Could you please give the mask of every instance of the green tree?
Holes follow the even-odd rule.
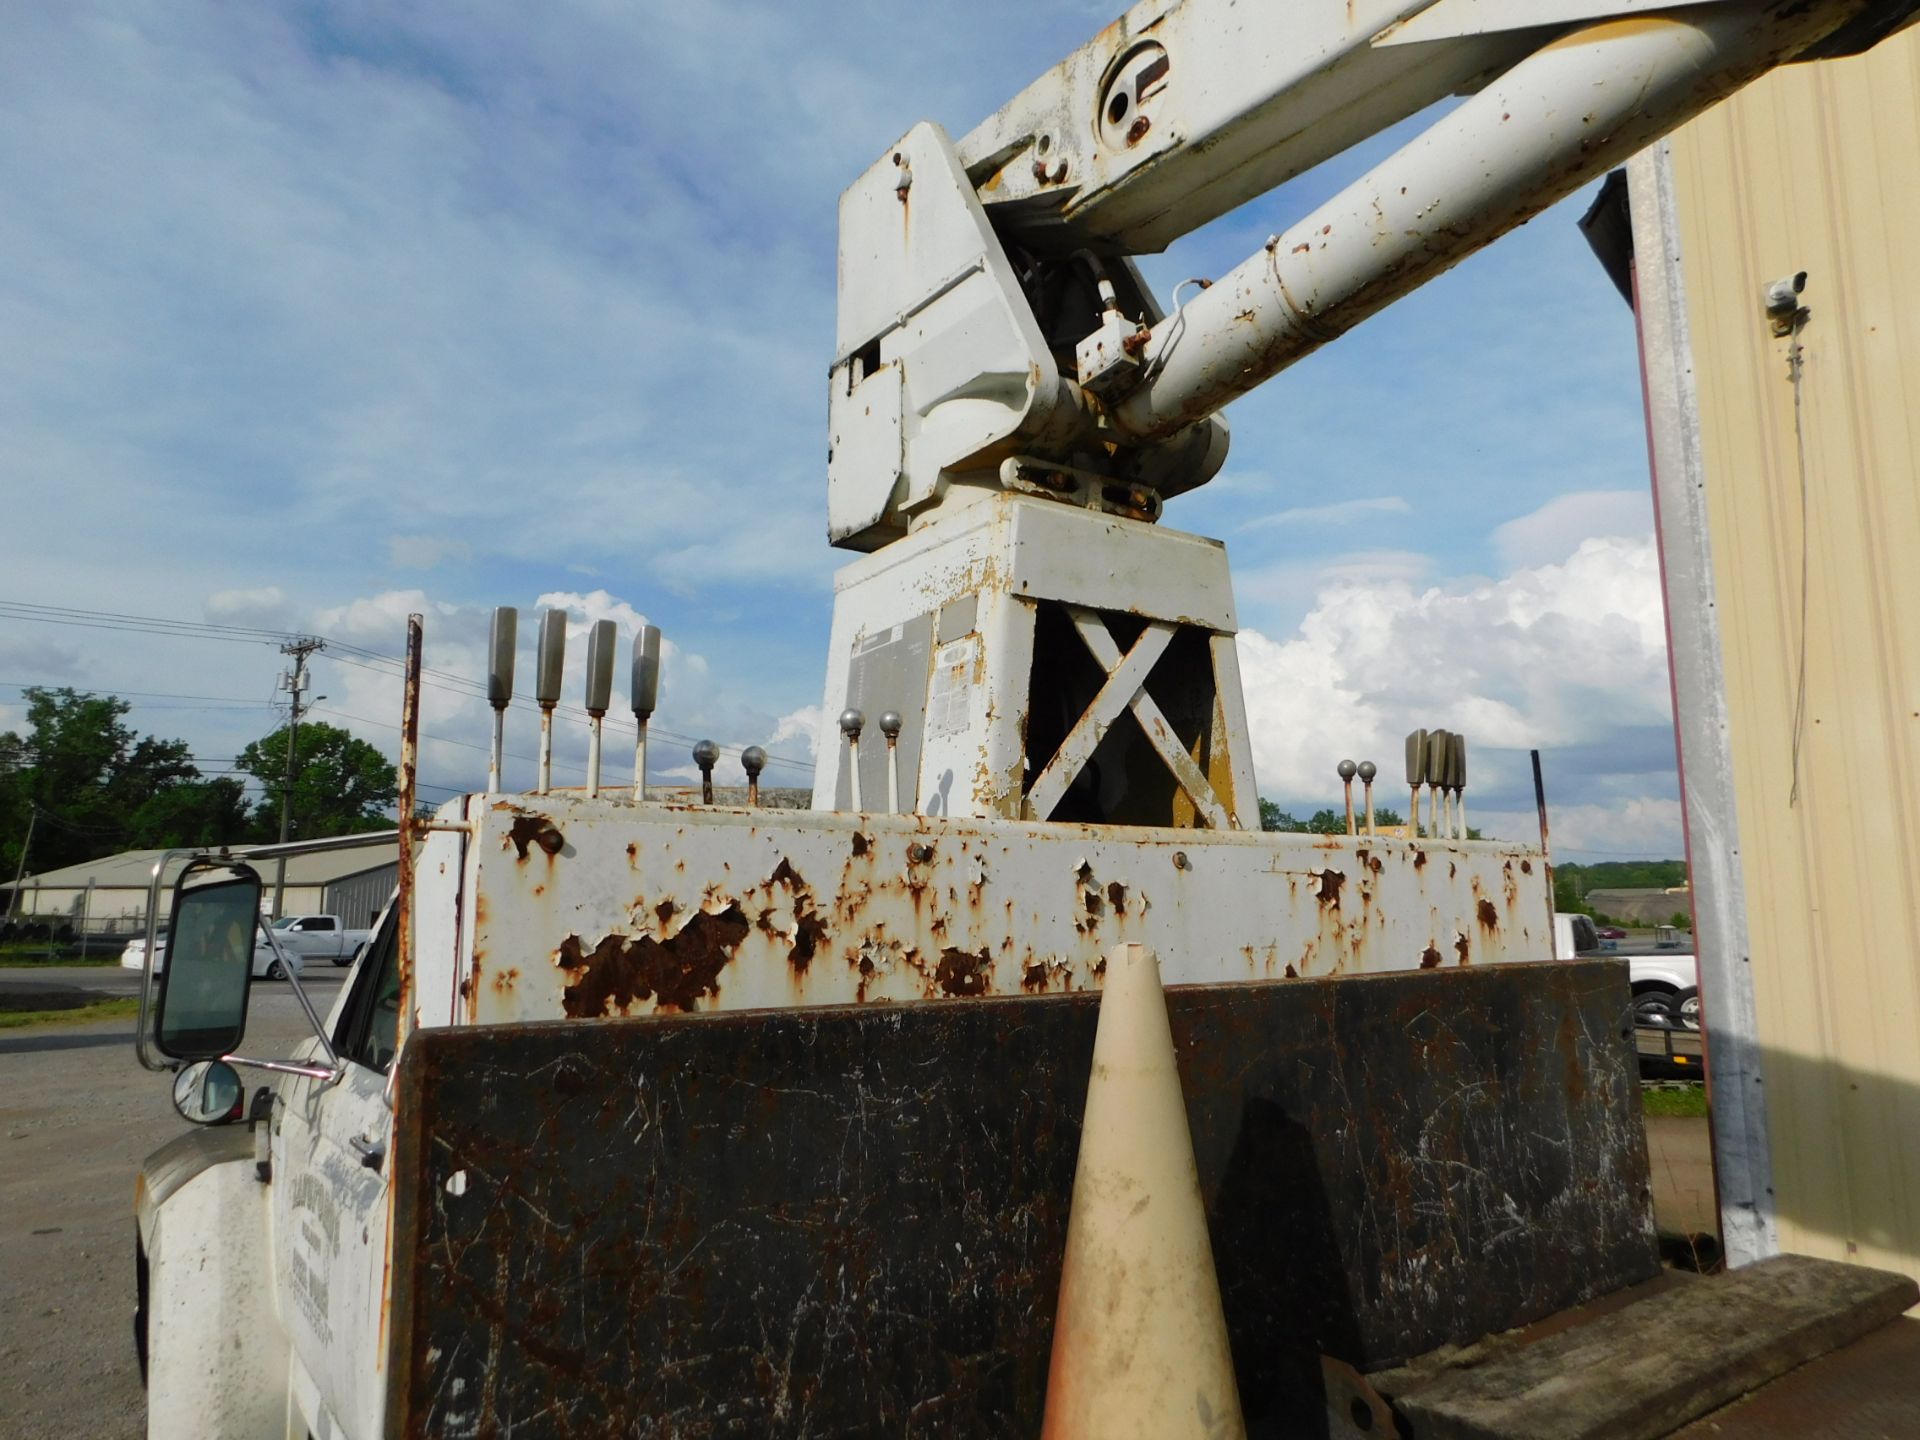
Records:
[[[1322,808],[1304,821],[1279,808],[1276,802],[1262,798],[1260,802],[1261,828],[1269,832],[1335,835],[1346,833],[1345,809]],[[1405,826],[1405,818],[1392,807],[1375,806],[1374,821],[1377,828],[1385,829]],[[1356,807],[1356,826],[1364,829],[1365,817],[1363,809]],[[1468,839],[1485,838],[1477,827],[1468,827]]]
[[[339,727],[311,721],[299,727],[295,750],[291,835],[302,839],[388,828],[393,822],[387,812],[397,797],[396,768],[375,747]],[[282,790],[286,782],[288,731],[285,726],[248,745],[236,759],[236,766],[254,777],[265,791],[254,812],[255,838],[270,841],[278,836]]]
[[[1287,812],[1281,810],[1277,803],[1262,797],[1259,802],[1261,830],[1271,832],[1296,832],[1302,828],[1299,822]]]
[[[121,698],[61,688],[28,687],[22,694],[27,704],[26,733],[0,734],[0,884],[10,882],[32,817],[37,813],[27,868],[38,873],[129,848],[132,817],[144,805],[169,788],[200,778],[185,742],[138,736],[124,721],[132,706]]]
[[[160,849],[193,846],[215,846],[234,843],[247,838],[249,817],[244,784],[239,779],[220,777],[204,781],[171,785],[158,790],[132,814],[128,837],[133,847]]]

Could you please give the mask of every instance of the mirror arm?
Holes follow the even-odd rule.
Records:
[[[323,1072],[317,1067],[246,1060],[233,1056],[225,1056],[230,1062],[249,1064],[260,1068],[323,1076],[330,1081],[337,1080],[345,1072],[323,1024],[304,988],[295,965],[279,944],[274,930],[266,924],[264,917],[258,917],[259,926],[279,962],[286,981],[291,987],[325,1056],[329,1069]]]
[[[234,1053],[219,1057],[231,1065],[248,1067],[277,1073],[297,1075],[332,1083],[340,1079],[345,1069],[336,1059],[331,1067],[290,1061],[281,1061],[250,1058]]]

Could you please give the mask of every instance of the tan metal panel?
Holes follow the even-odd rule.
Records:
[[[1673,141],[1724,665],[1780,1240],[1784,1248],[1920,1272],[1920,33],[1908,32],[1860,58],[1780,70],[1683,130]],[[1798,437],[1788,339],[1773,337],[1761,308],[1765,285],[1802,269],[1808,273]],[[1803,668],[1805,710],[1795,726]]]

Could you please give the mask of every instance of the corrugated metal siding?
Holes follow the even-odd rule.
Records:
[[[327,887],[323,912],[338,915],[347,928],[368,928],[387,902],[397,882],[397,862],[337,881]]]
[[[1910,31],[1861,58],[1781,70],[1677,135],[1673,149],[1709,497],[1716,594],[1732,728],[1734,772],[1781,1244],[1788,1249],[1920,1272],[1920,35]],[[1760,309],[1765,284],[1807,270],[1802,419],[1808,497],[1804,524],[1787,341],[1771,337]],[[1805,699],[1795,803],[1793,751],[1801,642],[1803,535],[1805,548]]]

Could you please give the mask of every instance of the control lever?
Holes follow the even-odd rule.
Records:
[[[505,713],[512,701],[517,633],[517,610],[512,607],[496,607],[492,618],[489,649],[488,682],[488,698],[493,710],[493,722],[488,787],[489,793],[499,793],[502,787]]]
[[[541,711],[541,728],[537,793],[544,795],[551,790],[554,709],[561,697],[566,639],[566,613],[550,608],[542,616],[536,660],[536,699]]]

